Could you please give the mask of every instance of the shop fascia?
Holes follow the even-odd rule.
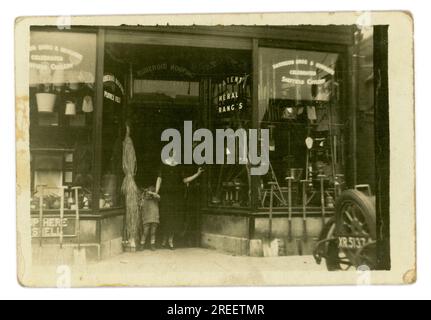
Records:
[[[184,164],[209,165],[213,164],[226,165],[233,165],[237,164],[246,165],[250,165],[250,174],[258,176],[267,174],[269,167],[269,129],[251,129],[247,130],[240,128],[235,131],[232,129],[216,129],[216,135],[215,140],[212,132],[208,129],[202,128],[193,132],[193,125],[192,121],[184,121],[184,139],[182,139],[181,133],[176,129],[171,128],[164,130],[161,136],[161,141],[168,142],[163,148],[161,154],[161,160],[165,163],[174,162],[180,165],[184,159]],[[199,143],[194,147],[194,143]],[[184,151],[184,157],[181,156]]]

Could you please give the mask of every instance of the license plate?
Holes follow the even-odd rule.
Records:
[[[366,246],[369,242],[369,239],[364,237],[347,237],[342,236],[338,237],[338,248],[341,249],[361,249]]]

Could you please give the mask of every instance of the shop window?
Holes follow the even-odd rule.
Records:
[[[271,189],[270,184],[274,185],[274,205],[278,207],[288,207],[291,195],[290,205],[302,205],[303,200],[307,205],[320,205],[323,192],[326,206],[333,206],[337,190],[343,184],[345,161],[344,152],[345,148],[344,125],[342,118],[343,109],[341,92],[342,87],[341,56],[335,53],[284,49],[259,48],[259,122],[261,128],[270,129],[270,158],[271,166],[268,174],[261,179],[260,188],[260,206],[268,208]],[[308,195],[305,201],[303,194]]]
[[[61,205],[61,195],[64,195],[65,209],[75,209],[78,204],[82,211],[92,207],[93,169],[92,163],[93,159],[93,123],[96,56],[96,34],[64,31],[32,31],[30,38],[30,68],[29,72],[30,116],[30,145],[31,153],[32,191],[31,210],[38,210],[42,204],[44,210],[59,210]],[[78,199],[76,199],[72,187],[80,187]]]
[[[245,71],[242,73],[234,73],[213,79],[211,91],[211,106],[212,116],[211,127],[213,131],[213,136],[216,137],[216,129],[233,130],[230,132],[236,132],[240,129],[247,130],[251,128],[251,114],[252,110],[251,97],[251,75]],[[240,150],[239,138],[234,136],[235,142],[235,147],[230,147],[227,142],[228,138],[225,141],[225,145],[224,164],[216,164],[211,166],[209,184],[209,206],[225,207],[244,208],[251,206],[251,186],[250,165],[241,163],[247,163],[248,154],[246,150]],[[227,164],[227,158],[233,154],[235,155],[235,164]]]
[[[101,176],[100,187],[99,209],[103,209],[122,208],[124,202],[124,198],[121,192],[121,187],[124,176],[122,164],[123,162],[123,141],[125,137],[125,124],[124,119],[126,102],[125,102],[124,71],[128,68],[118,64],[116,64],[106,57],[105,62],[105,70],[103,79],[104,87],[104,92],[102,124]]]

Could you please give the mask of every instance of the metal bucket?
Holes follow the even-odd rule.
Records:
[[[54,108],[56,100],[56,95],[51,93],[37,93],[36,96],[38,110],[39,112],[43,112],[52,113],[54,110]]]

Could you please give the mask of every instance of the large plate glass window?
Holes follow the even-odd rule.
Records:
[[[104,210],[123,207],[124,198],[121,192],[121,188],[124,176],[123,169],[123,143],[125,136],[125,127],[124,118],[126,102],[125,80],[127,76],[128,66],[112,59],[105,51],[103,85],[103,105],[101,141],[101,175],[99,195],[99,209]]]
[[[259,48],[259,108],[258,113],[260,127],[270,130],[270,157],[271,167],[267,175],[262,177],[260,187],[260,206],[265,207],[269,205],[270,182],[275,182],[274,205],[278,207],[289,207],[289,197],[292,206],[301,206],[304,200],[308,206],[320,206],[322,198],[320,194],[324,194],[326,206],[333,206],[337,190],[344,182],[345,150],[342,93],[343,85],[341,55],[336,53],[287,49]]]
[[[239,143],[242,131],[244,133],[251,129],[252,95],[251,55],[250,51],[234,50],[221,50],[208,56],[211,60],[206,62],[211,68],[210,73],[210,127],[214,137],[217,137],[217,130],[226,130],[224,159],[223,164],[214,164],[209,171],[209,193],[208,198],[210,206],[233,208],[248,208],[251,204],[251,188],[250,166],[248,162],[248,146],[245,142],[241,148]],[[234,164],[227,163],[230,157],[234,158]],[[235,141],[235,146],[228,142]]]
[[[93,167],[93,130],[94,96],[96,61],[96,34],[65,31],[32,31],[30,38],[30,68],[29,72],[30,114],[30,145],[31,153],[32,191],[31,210],[38,210],[42,205],[45,210],[60,210],[62,187],[66,187],[64,194],[65,209],[75,209],[77,205],[83,210],[90,210],[92,205]],[[73,187],[80,187],[78,200],[76,199]]]

